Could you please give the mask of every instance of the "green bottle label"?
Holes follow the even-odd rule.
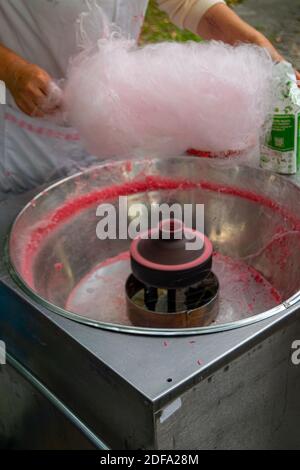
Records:
[[[295,148],[295,119],[294,115],[278,114],[274,116],[272,128],[269,140],[267,144],[269,148],[283,152],[293,151]]]

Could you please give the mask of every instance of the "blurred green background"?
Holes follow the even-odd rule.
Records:
[[[158,8],[155,0],[150,0],[148,9],[140,41],[142,44],[152,42],[156,42],[169,40],[184,41],[191,40],[200,41],[201,39],[197,36],[188,31],[183,31],[179,29],[171,23],[168,17]],[[227,4],[237,3],[241,0],[231,0],[227,1]]]

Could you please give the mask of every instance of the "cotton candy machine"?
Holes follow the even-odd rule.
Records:
[[[285,310],[286,301],[300,293],[300,219],[298,215],[300,190],[292,184],[266,172],[246,167],[225,168],[206,161],[187,157],[179,159],[164,159],[160,161],[120,162],[95,167],[59,182],[41,193],[26,206],[13,225],[9,241],[9,259],[12,275],[26,292],[43,306],[71,319],[105,329],[154,335],[176,335],[197,334],[231,329],[262,320]],[[192,209],[192,220],[195,221],[197,204],[203,204],[205,212],[203,246],[199,252],[185,251],[177,240],[146,242],[140,239],[134,241],[123,235],[119,236],[124,220],[120,215],[126,204],[126,224],[134,220],[137,204],[150,212],[152,207],[163,203],[171,206],[176,203],[183,209],[188,203]],[[108,238],[99,240],[99,224],[104,208],[113,217]],[[154,228],[158,233],[162,233],[162,226]]]
[[[7,364],[0,367],[0,447],[27,448],[199,449],[265,449],[300,448],[299,428],[300,410],[299,401],[300,379],[296,350],[300,336],[300,224],[299,220],[300,180],[292,181],[269,172],[247,167],[232,167],[206,159],[184,158],[104,164],[63,180],[44,190],[8,197],[0,202],[0,240],[7,259],[0,259],[0,340],[6,343]],[[147,225],[150,209],[161,203],[178,208]],[[200,242],[191,251],[187,249],[186,237]],[[204,207],[204,224],[198,222],[198,208]],[[187,209],[188,218],[180,218],[178,207]],[[135,224],[139,213],[145,214],[140,227]],[[143,237],[150,229],[157,237]]]

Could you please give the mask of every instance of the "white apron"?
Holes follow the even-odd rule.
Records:
[[[109,20],[117,24],[126,36],[137,39],[143,22],[148,0],[0,0],[0,43],[11,49],[22,57],[46,70],[55,79],[65,78],[69,60],[77,51],[76,21],[81,13],[89,11],[95,1],[105,12]],[[11,191],[15,192],[29,189],[62,174],[79,168],[89,160],[77,132],[71,127],[60,127],[44,119],[28,117],[17,108],[12,98],[7,96],[7,105],[0,105],[0,193]]]

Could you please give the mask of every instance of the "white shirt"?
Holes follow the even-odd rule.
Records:
[[[53,78],[64,78],[70,57],[76,53],[76,21],[81,13],[88,12],[91,4],[88,0],[0,0],[0,43],[11,49],[19,55],[30,62],[38,65],[46,70]],[[125,34],[129,34],[133,37],[138,35],[142,22],[142,17],[147,7],[148,0],[98,0],[97,2],[104,10],[109,20],[117,23],[123,29]],[[127,12],[131,14],[130,21]]]
[[[76,53],[76,21],[81,13],[88,12],[92,5],[94,0],[0,0],[0,42],[30,62],[38,65],[56,79],[65,77],[66,71],[70,57]],[[148,4],[148,0],[96,0],[97,4],[103,8],[109,20],[117,24],[126,36],[137,38],[140,31]],[[223,0],[157,0],[158,5],[167,12],[174,23],[180,27],[190,29],[195,32],[202,15],[212,6],[217,3],[223,2]]]

